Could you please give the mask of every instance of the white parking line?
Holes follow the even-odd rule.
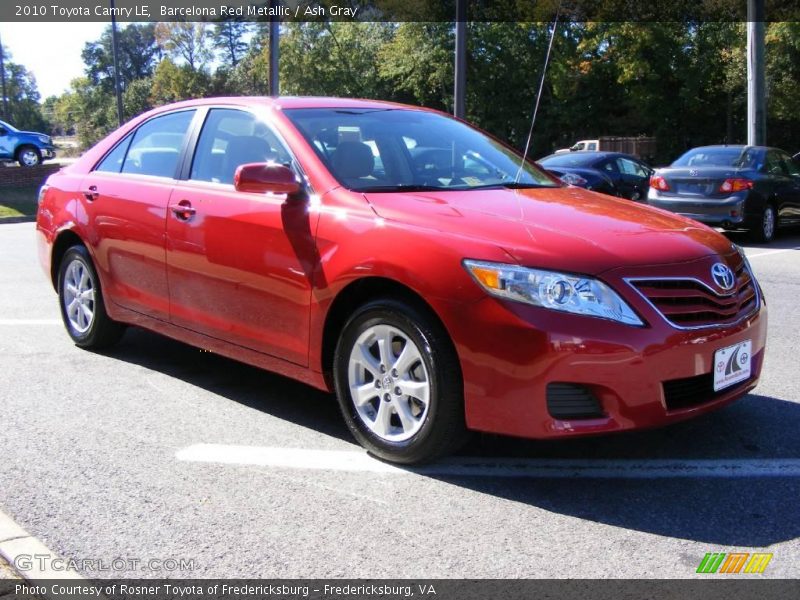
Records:
[[[48,326],[53,325],[61,325],[63,320],[57,319],[0,319],[0,326],[20,326],[33,325],[35,326],[44,325]]]
[[[797,247],[782,249],[771,250],[759,253],[753,254],[746,253],[748,258],[749,259],[777,254],[787,252],[795,251],[800,250],[800,246]]]
[[[590,460],[493,458],[463,457],[447,459],[423,467],[405,468],[391,465],[375,459],[362,451],[317,450],[233,445],[197,444],[180,450],[175,454],[178,461],[259,466],[279,468],[355,472],[452,476],[522,478],[586,478],[609,479],[705,478],[800,477],[800,459],[655,459],[651,460],[629,459],[602,459]]]

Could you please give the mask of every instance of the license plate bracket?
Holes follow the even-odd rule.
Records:
[[[718,350],[714,354],[714,392],[725,389],[750,378],[752,369],[752,340],[746,340]]]

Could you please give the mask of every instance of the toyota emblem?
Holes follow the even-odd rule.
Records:
[[[698,175],[698,170],[694,169],[692,169],[689,171],[689,175],[694,177]]]
[[[735,276],[732,270],[726,265],[722,263],[717,263],[712,266],[711,271],[712,278],[719,288],[725,291],[731,290],[734,286],[735,282]]]

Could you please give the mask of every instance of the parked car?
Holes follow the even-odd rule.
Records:
[[[613,152],[571,152],[564,154],[553,154],[537,161],[542,167],[568,184],[611,195],[622,197],[636,201],[644,201],[649,185],[649,178],[653,171],[648,165],[632,156]]]
[[[657,169],[651,179],[648,200],[649,204],[689,217],[706,224],[730,230],[745,229],[756,242],[767,243],[772,241],[778,227],[800,223],[800,166],[782,149],[757,146],[727,145],[723,146],[707,146],[691,149],[666,168]]]
[[[0,121],[0,161],[5,162],[17,161],[20,166],[27,167],[35,166],[47,159],[52,159],[56,157],[55,149],[50,136],[42,133],[23,131],[17,129],[4,121]]]
[[[459,448],[469,429],[532,438],[570,437],[663,425],[703,414],[743,396],[759,382],[768,324],[761,291],[741,250],[722,235],[694,221],[559,183],[506,145],[441,112],[376,101],[320,98],[222,98],[197,100],[161,107],[132,120],[48,180],[40,195],[36,229],[42,266],[57,292],[65,328],[77,347],[95,349],[118,342],[126,325],[136,325],[336,393],[348,429],[373,455],[403,464],[426,461]]]

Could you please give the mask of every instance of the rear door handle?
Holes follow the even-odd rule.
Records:
[[[170,206],[170,208],[177,218],[185,221],[190,219],[196,213],[196,209],[193,208],[188,200],[181,200],[178,204]]]
[[[99,193],[96,185],[90,185],[85,192],[84,190],[84,195],[88,201],[94,201],[99,197]]]

